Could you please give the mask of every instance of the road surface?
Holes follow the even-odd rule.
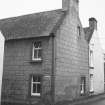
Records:
[[[98,100],[94,102],[83,104],[75,104],[78,105],[105,105],[105,99],[102,99]]]

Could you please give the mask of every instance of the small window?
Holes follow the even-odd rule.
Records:
[[[81,95],[85,94],[86,81],[86,77],[81,77],[81,78],[80,91]]]
[[[93,92],[94,91],[93,86],[93,74],[90,74],[90,92]]]
[[[93,52],[94,51],[90,50],[90,59],[89,57],[90,61],[90,67],[94,67],[94,61]]]
[[[34,96],[40,96],[41,94],[41,77],[39,76],[32,76],[31,81],[31,95]]]
[[[42,60],[42,49],[41,42],[35,42],[33,45],[33,49],[32,60],[37,61],[38,60]]]
[[[77,34],[79,38],[81,35],[81,27],[79,25],[77,28]]]

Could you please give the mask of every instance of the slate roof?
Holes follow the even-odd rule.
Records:
[[[56,27],[61,24],[58,23],[61,23],[62,18],[63,18],[65,13],[63,13],[65,12],[61,10],[63,9],[59,9],[57,10],[56,10],[44,12],[32,14],[16,17],[0,20],[0,29],[2,32],[6,40],[17,39],[27,38],[40,37],[45,36],[49,36],[52,31],[54,31],[55,27]]]
[[[85,39],[89,42],[91,38],[94,31],[94,29],[89,27],[85,27],[87,28],[84,28],[85,35]]]

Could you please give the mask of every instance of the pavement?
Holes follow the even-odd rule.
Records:
[[[94,95],[86,97],[85,97],[81,99],[70,101],[65,101],[55,104],[56,105],[105,105],[105,93],[101,93],[103,94]]]
[[[105,93],[101,94],[92,96],[90,96],[82,100],[77,101],[71,104],[68,105],[105,105]]]
[[[105,99],[99,99],[101,100],[92,101],[94,102],[90,102],[83,104],[85,103],[77,104],[74,105],[105,105]]]

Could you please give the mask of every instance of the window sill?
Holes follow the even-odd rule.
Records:
[[[94,91],[92,90],[90,90],[90,93],[94,93]]]
[[[90,69],[94,69],[94,67],[89,67]]]
[[[94,91],[90,91],[89,94],[90,96],[94,95]]]
[[[41,94],[31,94],[31,97],[41,97]]]
[[[42,61],[42,59],[33,59],[35,60],[32,59],[31,63],[41,63]]]
[[[85,96],[85,93],[82,93],[79,95],[84,96]]]

